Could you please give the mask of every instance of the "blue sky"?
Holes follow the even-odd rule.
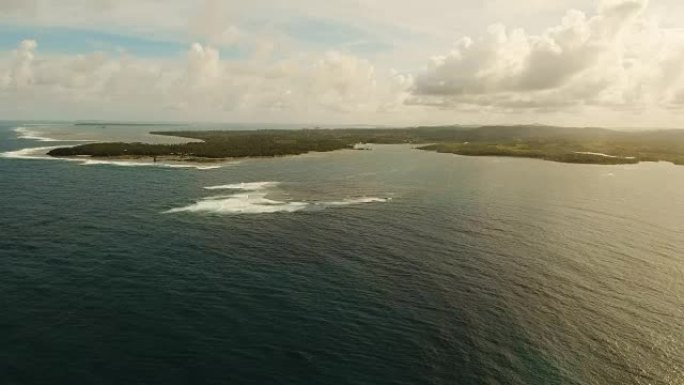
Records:
[[[165,57],[183,54],[187,49],[189,42],[171,41],[152,39],[137,35],[128,35],[103,31],[75,29],[62,27],[41,27],[22,25],[11,25],[5,24],[0,26],[0,50],[13,50],[21,40],[32,39],[40,42],[41,50],[46,53],[71,54],[81,54],[96,51],[100,51],[116,53],[124,51],[137,56],[150,57]]]
[[[292,38],[311,48],[324,49],[340,49],[363,54],[375,54],[391,50],[393,47],[393,43],[382,39],[378,36],[372,33],[357,27],[339,22],[321,19],[307,18],[300,18],[288,22],[284,25],[283,32]]]
[[[75,28],[60,26],[42,26],[7,23],[0,25],[0,51],[9,51],[15,48],[21,40],[30,39],[38,41],[43,53],[58,54],[84,54],[94,52],[102,52],[114,54],[124,53],[146,58],[165,58],[183,56],[192,42],[194,37],[176,33],[175,38],[169,38],[169,34],[163,39],[144,32],[133,32]],[[394,49],[392,42],[368,31],[354,26],[331,20],[304,17],[281,23],[277,27],[282,36],[296,43],[301,50],[337,50],[366,55],[375,55]],[[238,44],[224,45],[218,47],[223,58],[241,58],[248,55],[247,48]],[[249,23],[243,26],[247,33],[260,28],[259,24]],[[410,38],[410,34],[404,33],[405,38]]]

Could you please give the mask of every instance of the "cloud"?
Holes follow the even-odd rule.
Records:
[[[132,110],[147,108],[149,114],[172,111],[186,119],[214,118],[227,111],[236,111],[258,116],[262,113],[284,113],[300,117],[356,113],[374,114],[401,107],[411,81],[410,76],[388,71],[378,71],[369,61],[350,55],[333,51],[322,53],[294,54],[277,60],[259,61],[244,59],[222,60],[219,49],[198,43],[192,44],[183,61],[146,59],[126,55],[114,56],[102,53],[94,53],[83,55],[38,55],[36,41],[28,40],[21,43],[10,60],[0,63],[0,70],[6,68],[0,93],[9,104],[20,104],[26,108],[39,109],[46,103],[62,104],[67,110],[78,111],[83,105],[97,106],[96,110],[120,108],[122,113]]]
[[[23,40],[18,47],[13,53],[10,62],[0,84],[4,88],[9,88],[15,90],[23,89],[34,83],[34,76],[32,68],[32,64],[35,58],[35,51],[37,47],[37,42],[34,40]]]
[[[643,16],[648,2],[642,0],[615,0],[603,2],[593,16],[574,10],[568,11],[559,24],[537,35],[527,33],[522,29],[509,30],[503,25],[492,25],[486,35],[478,39],[462,38],[449,53],[433,58],[428,68],[417,76],[410,103],[439,106],[445,108],[465,109],[477,106],[502,110],[534,109],[551,110],[591,105],[626,109],[668,105],[673,102],[671,88],[682,85],[679,66],[684,59],[684,36],[680,30],[661,28]]]
[[[0,3],[0,11],[10,15],[25,14],[29,14],[34,13],[37,5],[37,0],[5,0]]]
[[[242,31],[232,22],[231,17],[236,11],[229,8],[227,2],[220,0],[205,0],[197,3],[201,4],[190,19],[189,26],[191,35],[198,39],[209,44],[221,46],[230,46],[236,44],[244,37]]]
[[[215,0],[197,2],[186,0],[65,0],[58,3],[45,0],[18,1],[0,1],[0,20],[19,39],[36,25],[42,32],[0,54],[0,112],[5,116],[28,116],[30,110],[45,118],[113,117],[150,119],[310,121],[415,124],[431,122],[511,122],[510,112],[516,114],[515,121],[574,122],[593,124],[601,117],[612,116],[611,122],[651,121],[679,124],[675,116],[684,106],[684,29],[677,29],[675,17],[663,18],[663,4],[672,4],[672,0],[662,0],[650,6],[645,0],[600,0],[592,7],[593,0],[526,1],[484,0],[476,4],[462,0],[427,0],[422,3],[398,3],[387,0],[342,0],[324,4],[310,0],[256,0],[244,3]],[[77,35],[89,39],[106,38],[122,50],[92,51],[103,45],[75,43],[71,37]],[[173,42],[175,48],[152,52],[147,44],[133,50],[139,40]],[[67,39],[50,39],[50,32],[70,30]],[[423,67],[430,52],[441,52]],[[514,22],[524,25],[525,29],[508,27]],[[580,9],[567,11],[569,5]]]

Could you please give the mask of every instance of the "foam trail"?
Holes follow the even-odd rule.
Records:
[[[145,162],[125,161],[106,160],[83,158],[57,157],[53,157],[46,155],[48,151],[56,148],[60,148],[65,146],[49,146],[47,147],[38,147],[28,148],[0,153],[0,157],[4,158],[13,159],[46,160],[75,162],[85,166],[104,165],[127,167],[150,167],[173,168],[178,168],[204,170],[208,170],[220,168],[223,165],[211,164],[213,165],[191,164],[181,164],[161,163]]]
[[[317,202],[317,204],[327,206],[342,206],[359,204],[370,203],[381,203],[388,202],[392,200],[392,198],[367,197],[366,197],[359,198],[354,198],[346,199],[341,201],[321,202]]]
[[[218,169],[223,167],[223,165],[219,165],[217,164],[213,165],[209,165],[187,164],[165,164],[164,167],[175,168],[193,168],[199,170],[207,170]]]
[[[85,157],[81,158],[67,157],[53,157],[46,155],[50,150],[66,146],[50,146],[48,147],[35,147],[22,149],[0,153],[0,158],[21,159],[48,160],[52,160],[76,162],[86,166],[99,165],[107,165],[127,167],[151,167],[174,168],[205,170],[220,169],[223,165],[215,164],[172,163],[154,162],[140,162],[125,160],[117,160],[95,159]],[[39,132],[30,129],[26,127],[17,127],[13,129],[17,134],[17,138],[45,142],[93,142],[93,140],[57,139],[41,136]]]
[[[275,186],[278,185],[278,182],[272,182],[253,182],[232,184],[212,186],[204,187],[205,189],[210,190],[220,190],[225,189],[240,190],[253,191]]]
[[[204,187],[210,190],[218,190],[225,189],[242,191],[234,194],[205,197],[187,206],[170,209],[163,213],[171,213],[187,212],[196,213],[233,214],[259,214],[302,211],[309,210],[318,210],[329,207],[388,202],[392,198],[367,197],[351,198],[340,201],[279,201],[266,198],[268,193],[267,189],[278,185],[278,182],[253,182]]]
[[[81,162],[81,164],[85,166],[102,165],[106,165],[126,167],[150,167],[173,168],[183,168],[187,169],[190,168],[200,170],[208,170],[221,168],[221,165],[203,165],[188,163],[189,164],[184,164],[153,162],[140,162],[124,160],[114,160],[92,159],[85,159],[63,158]]]
[[[63,146],[49,146],[47,147],[38,147],[28,148],[0,153],[0,157],[6,158],[17,159],[53,159],[45,155],[47,152],[53,149],[58,148]]]
[[[305,209],[309,204],[305,202],[285,202],[277,201],[265,198],[265,193],[250,194],[242,193],[221,198],[217,197],[206,198],[185,207],[175,208],[167,211],[164,213],[192,212],[200,212],[224,214],[257,214],[264,213],[293,212]]]
[[[612,158],[631,159],[635,159],[635,157],[631,156],[618,156],[610,155],[602,153],[590,152],[575,152],[576,154],[591,155],[604,157],[608,158]]]
[[[58,139],[45,136],[39,131],[32,130],[26,127],[17,127],[13,129],[17,134],[17,138],[21,139],[32,140],[43,142],[91,142],[94,140],[84,139]]]
[[[41,136],[39,132],[32,130],[26,127],[17,127],[13,129],[17,134],[17,138],[21,139],[41,141],[42,142],[55,142],[59,140],[53,138]]]

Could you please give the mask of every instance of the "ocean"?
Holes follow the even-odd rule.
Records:
[[[343,151],[267,159],[248,159],[220,164],[184,165],[49,159],[30,149],[77,144],[87,140],[171,141],[180,139],[150,136],[151,126],[79,126],[68,123],[2,122],[0,132],[0,384],[522,384],[684,384],[684,167],[661,163],[612,166],[563,164],[529,159],[461,156],[420,151],[404,145],[377,145],[370,151]]]

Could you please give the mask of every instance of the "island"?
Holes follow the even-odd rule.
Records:
[[[194,141],[180,144],[123,143],[92,143],[53,149],[48,154],[54,157],[81,157],[133,159],[145,158],[197,162],[211,162],[230,159],[256,157],[270,157],[363,148],[360,144],[410,144],[421,150],[470,156],[498,156],[531,158],[568,163],[599,164],[628,164],[646,161],[663,161],[684,165],[684,129],[624,131],[590,127],[577,128],[536,125],[501,126],[461,126],[455,125],[400,128],[350,128],[328,129],[269,130],[211,131],[158,131],[151,134],[188,138]]]

